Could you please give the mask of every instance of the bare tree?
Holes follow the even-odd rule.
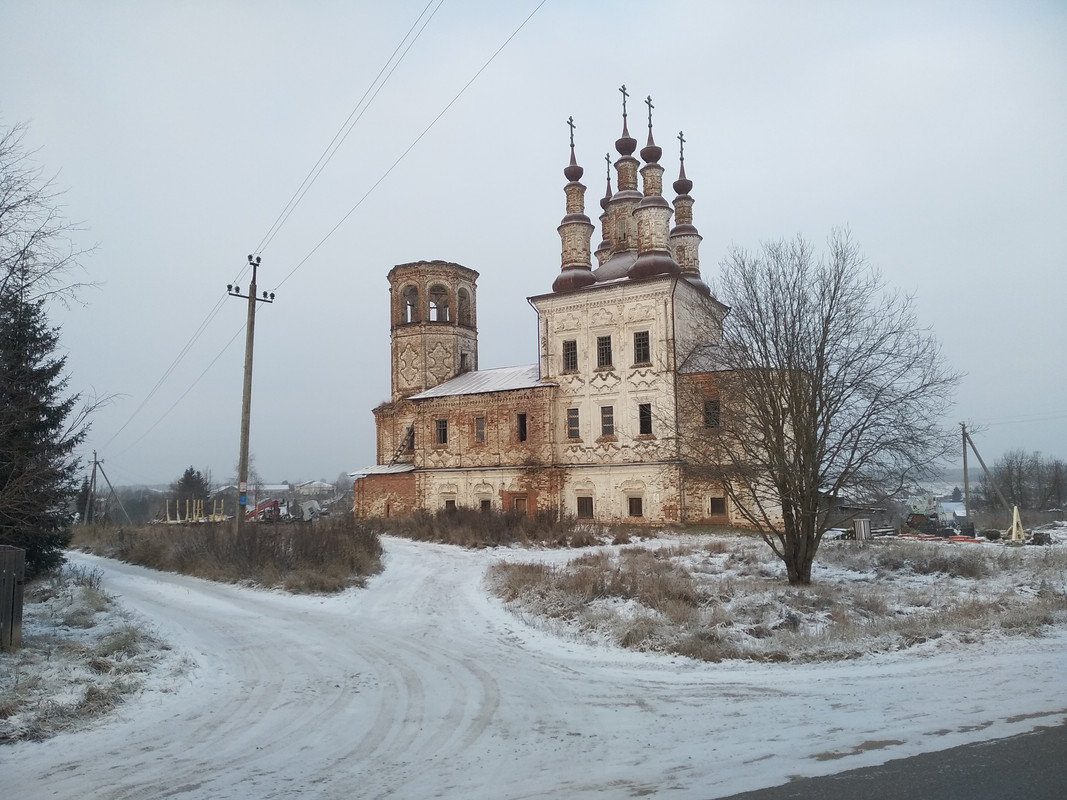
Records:
[[[836,501],[874,502],[886,499],[918,479],[956,446],[956,436],[941,425],[960,376],[945,365],[939,345],[929,331],[918,326],[911,297],[887,289],[881,276],[869,266],[847,231],[834,231],[828,241],[828,252],[820,258],[802,237],[765,244],[757,255],[735,248],[721,266],[720,299],[730,305],[718,358],[721,416],[709,439],[709,463],[716,465],[734,508],[755,528],[786,565],[789,583],[811,583],[811,567]]]
[[[26,303],[48,298],[66,301],[74,299],[78,289],[87,284],[72,280],[72,275],[79,269],[79,259],[88,253],[90,249],[80,249],[74,244],[73,235],[80,228],[64,218],[60,201],[61,193],[34,163],[23,142],[26,130],[25,124],[20,123],[0,132],[0,242],[0,294],[17,288]]]
[[[62,551],[69,537],[66,507],[76,491],[77,450],[87,434],[89,417],[100,402],[67,394],[66,357],[61,354],[58,329],[49,326],[46,306],[49,299],[70,300],[78,285],[68,280],[80,254],[71,243],[70,234],[75,228],[64,220],[57,204],[57,194],[31,163],[22,145],[23,126],[0,132],[0,543],[26,549],[27,576],[44,572],[62,563]]]

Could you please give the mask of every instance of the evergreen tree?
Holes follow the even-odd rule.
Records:
[[[26,301],[24,282],[10,281],[0,294],[0,543],[26,549],[26,576],[31,577],[59,566],[70,537],[68,508],[75,493],[78,461],[73,452],[86,436],[87,428],[83,414],[75,412],[78,395],[65,396],[68,381],[64,373],[66,357],[57,355],[58,330],[48,326],[43,300]]]
[[[181,478],[171,484],[170,489],[177,499],[180,508],[185,509],[185,502],[205,501],[211,493],[210,478],[191,466],[186,469]]]

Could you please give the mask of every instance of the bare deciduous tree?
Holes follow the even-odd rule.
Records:
[[[33,162],[24,145],[25,125],[18,123],[0,133],[0,294],[17,284],[25,302],[31,303],[48,297],[65,301],[74,299],[78,289],[87,284],[71,280],[79,267],[79,258],[87,254],[88,250],[79,248],[74,244],[73,235],[80,228],[64,218],[60,201],[61,193]]]
[[[26,549],[27,576],[46,571],[62,561],[62,550],[68,538],[67,505],[74,494],[78,461],[75,451],[88,432],[88,418],[100,401],[83,402],[77,394],[67,396],[66,357],[60,354],[58,331],[48,325],[46,304],[49,299],[71,300],[78,285],[69,280],[80,254],[69,236],[74,229],[61,215],[53,187],[31,163],[22,143],[24,128],[18,125],[0,133],[0,542]]]
[[[722,418],[709,442],[709,461],[717,465],[735,510],[748,520],[785,564],[790,583],[810,583],[812,563],[827,526],[828,516],[839,499],[873,503],[891,496],[919,478],[956,446],[956,436],[941,425],[959,376],[945,365],[939,345],[930,332],[918,325],[911,297],[887,289],[881,276],[869,266],[847,231],[835,231],[828,240],[828,252],[820,258],[802,237],[767,243],[757,255],[736,248],[721,265],[720,299],[730,305],[719,355]]]

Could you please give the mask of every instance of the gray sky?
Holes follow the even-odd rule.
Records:
[[[372,408],[389,397],[388,270],[397,263],[439,257],[480,271],[478,298],[481,367],[508,366],[536,361],[536,324],[525,297],[548,291],[558,271],[570,114],[592,218],[604,189],[604,156],[620,133],[620,84],[631,90],[631,133],[643,140],[646,94],[655,102],[654,128],[669,182],[677,173],[677,131],[684,130],[704,277],[712,285],[727,249],[800,233],[821,244],[833,226],[846,225],[891,285],[915,294],[920,318],[941,339],[948,361],[966,374],[952,419],[987,427],[975,439],[987,462],[1015,447],[1067,458],[1067,158],[1067,6],[1061,2],[568,2],[548,0],[446,112],[446,108],[538,5],[538,1],[445,0],[305,197],[263,251],[259,285],[278,294],[257,316],[251,450],[264,481],[328,479],[375,461]],[[117,397],[97,415],[85,454],[97,448],[113,483],[170,482],[191,464],[228,480],[237,463],[245,305],[224,293],[425,7],[426,2],[0,2],[0,123],[29,122],[28,144],[65,193],[66,214],[86,224],[80,243],[100,245],[84,266],[100,288],[84,292],[85,306],[52,312],[68,350],[72,389]],[[167,371],[220,301],[222,305],[173,371]]]

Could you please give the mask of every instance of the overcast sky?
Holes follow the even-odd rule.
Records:
[[[427,2],[0,2],[0,124],[27,122],[36,160],[65,190],[66,215],[85,224],[78,243],[99,246],[84,262],[87,278],[100,285],[83,293],[84,307],[52,309],[70,359],[71,389],[115,397],[96,417],[84,455],[96,450],[115,484],[171,482],[190,464],[225,482],[237,472],[245,303],[225,295],[286,205],[354,109],[364,112],[314,185],[261,252],[260,287],[278,294],[257,316],[251,450],[264,481],[328,479],[375,462],[373,407],[389,397],[388,271],[393,265],[426,258],[454,261],[477,270],[481,367],[535,363],[536,317],[524,298],[548,291],[559,269],[569,115],[593,219],[621,123],[620,84],[631,91],[631,131],[643,142],[644,96],[652,95],[667,184],[677,175],[677,131],[684,130],[704,277],[712,286],[727,250],[799,233],[821,244],[834,226],[846,225],[891,285],[915,294],[920,320],[935,332],[950,363],[965,373],[952,419],[986,427],[974,437],[988,463],[1011,447],[1067,456],[1067,3],[1012,0],[1001,2],[608,2],[432,0],[436,12],[369,105],[359,103],[424,10]]]

